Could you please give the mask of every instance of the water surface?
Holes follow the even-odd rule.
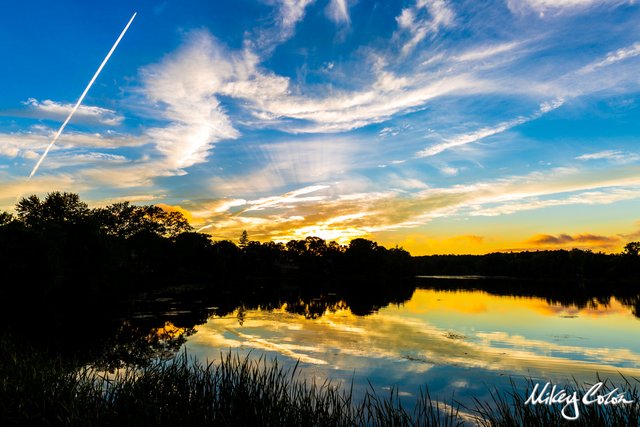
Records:
[[[633,313],[634,308],[613,297],[600,301],[594,299],[579,305],[555,302],[539,297],[505,296],[493,295],[481,290],[462,290],[452,291],[417,288],[406,303],[390,305],[365,316],[354,315],[346,304],[339,300],[329,305],[320,315],[311,307],[305,312],[302,300],[294,313],[286,303],[275,309],[245,309],[241,307],[226,315],[210,317],[205,324],[197,326],[184,345],[186,351],[202,360],[218,360],[221,353],[230,349],[242,355],[276,357],[281,365],[292,366],[299,360],[304,376],[323,382],[328,377],[335,383],[353,384],[357,394],[370,386],[382,394],[394,387],[409,401],[427,384],[431,394],[446,400],[454,394],[459,401],[470,403],[472,397],[488,398],[488,386],[507,387],[511,378],[531,377],[535,380],[561,382],[583,381],[593,383],[597,375],[620,382],[620,373],[640,379],[640,321]]]

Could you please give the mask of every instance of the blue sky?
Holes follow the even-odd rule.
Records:
[[[17,196],[58,190],[77,192],[94,206],[125,200],[184,211],[194,225],[218,239],[236,239],[244,228],[257,240],[285,240],[312,235],[344,241],[354,237],[369,237],[388,245],[400,244],[416,254],[577,247],[617,252],[628,240],[639,238],[640,156],[637,145],[640,134],[640,5],[634,1],[601,0],[397,1],[306,0],[46,2],[4,2],[0,16],[1,93],[0,98],[0,209],[11,210]],[[26,178],[133,12],[139,14],[64,132],[31,180]]]

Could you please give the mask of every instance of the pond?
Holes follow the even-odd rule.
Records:
[[[211,314],[204,324],[196,325],[181,349],[203,361],[220,360],[221,354],[231,350],[250,357],[277,358],[279,364],[290,368],[299,363],[303,377],[322,383],[328,378],[335,384],[341,384],[358,394],[370,387],[383,396],[394,388],[409,407],[425,384],[433,397],[446,401],[452,397],[468,406],[474,397],[488,400],[491,387],[508,388],[511,380],[520,381],[526,376],[537,382],[570,383],[574,381],[594,383],[597,377],[610,379],[617,384],[621,382],[620,374],[640,379],[640,322],[637,316],[637,297],[627,299],[615,297],[591,298],[574,303],[539,297],[499,295],[473,288],[465,278],[449,279],[451,286],[432,288],[430,279],[423,279],[405,302],[389,304],[366,315],[357,315],[337,296],[328,304],[315,300],[298,302],[294,311],[291,302],[267,309],[241,307],[221,315]],[[168,320],[165,330],[173,326]]]

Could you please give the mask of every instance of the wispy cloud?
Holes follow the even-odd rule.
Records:
[[[350,24],[350,19],[348,7],[348,0],[331,0],[327,8],[327,13],[331,20],[338,24]]]
[[[404,55],[408,54],[430,34],[437,34],[441,29],[450,27],[454,24],[455,18],[455,13],[446,0],[416,0],[415,5],[403,9],[400,15],[396,19],[399,29],[398,37],[403,37],[404,33],[408,39],[403,45],[401,50]]]
[[[449,187],[425,187],[424,183],[412,182],[404,188],[414,190],[409,193],[402,189],[379,192],[372,191],[357,193],[337,192],[334,184],[311,185],[294,191],[246,202],[241,210],[219,212],[207,220],[214,223],[211,230],[215,233],[227,233],[233,237],[244,229],[249,229],[258,238],[284,240],[314,235],[325,238],[339,238],[344,240],[355,237],[368,236],[375,233],[412,228],[441,218],[506,215],[528,210],[563,205],[599,205],[640,198],[640,181],[635,168],[603,172],[600,176],[572,169],[561,168],[544,172]],[[396,181],[390,178],[389,182],[392,186]],[[253,209],[251,205],[258,206],[259,210]]]
[[[289,192],[281,196],[269,197],[248,201],[247,204],[251,206],[243,211],[245,212],[263,210],[269,208],[287,208],[298,203],[317,202],[325,199],[325,196],[314,196],[310,197],[305,195],[329,188],[327,185],[315,185]],[[298,197],[300,196],[307,196],[305,197]]]
[[[588,234],[571,235],[567,234],[552,235],[546,234],[538,234],[529,239],[526,243],[537,245],[543,245],[547,246],[552,245],[558,245],[583,244],[601,246],[610,246],[619,244],[620,240],[619,236],[608,236]]]
[[[73,152],[69,153],[63,153],[53,156],[49,156],[47,166],[48,172],[59,168],[81,166],[84,168],[99,167],[109,167],[118,164],[123,164],[128,162],[128,159],[124,156],[112,153],[92,152],[78,153]]]
[[[633,45],[608,53],[604,59],[593,62],[585,66],[578,71],[581,73],[588,73],[603,67],[606,67],[621,61],[638,56],[640,55],[640,42],[635,42]]]
[[[255,29],[254,37],[245,39],[245,43],[251,44],[255,43],[254,47],[261,51],[262,54],[266,56],[270,55],[277,45],[284,42],[292,37],[295,33],[295,29],[297,24],[304,19],[306,8],[314,2],[314,0],[276,0],[273,2],[277,9],[274,21],[270,27],[259,27]]]
[[[74,106],[74,104],[60,103],[50,100],[45,100],[41,102],[34,98],[29,98],[24,104],[28,106],[31,113],[38,118],[43,119],[62,120],[68,116]],[[111,126],[115,126],[119,125],[123,122],[124,117],[118,114],[113,110],[95,106],[80,105],[74,116],[76,121],[88,123],[96,123]]]
[[[366,149],[364,145],[348,138],[313,138],[296,141],[285,141],[269,144],[262,144],[250,147],[253,154],[255,166],[247,173],[241,174],[231,171],[213,178],[211,188],[218,194],[232,194],[244,198],[254,198],[259,194],[271,193],[292,186],[304,186],[321,182],[334,182],[353,177],[349,174],[354,168],[358,168]]]
[[[457,55],[452,59],[463,62],[470,61],[479,61],[509,52],[511,52],[518,47],[521,46],[521,42],[506,42],[504,43],[484,46],[480,46]]]
[[[546,208],[551,207],[574,205],[604,205],[626,200],[633,200],[640,197],[640,191],[636,188],[612,188],[605,191],[583,191],[576,194],[558,198],[538,199],[539,195],[522,198],[521,201],[513,201],[505,203],[501,203],[495,206],[474,206],[469,214],[472,216],[493,216],[508,215],[519,212]]]
[[[512,128],[539,118],[543,115],[558,108],[563,105],[564,101],[562,98],[541,104],[538,110],[533,114],[529,116],[516,118],[499,124],[494,127],[485,127],[469,133],[456,136],[448,139],[441,143],[436,144],[426,148],[416,153],[416,158],[430,157],[441,153],[446,150],[457,147],[476,142],[488,137],[504,132]]]
[[[515,13],[522,13],[528,11],[533,11],[543,15],[547,12],[557,13],[571,11],[581,11],[596,6],[616,6],[627,3],[632,3],[634,0],[507,0],[508,7]]]
[[[640,159],[640,155],[633,153],[629,153],[623,152],[619,150],[605,150],[597,152],[585,154],[576,157],[577,160],[587,161],[592,160],[603,160],[612,161],[618,163],[629,163],[634,162]]]
[[[291,96],[275,98],[260,102],[257,106],[276,117],[293,119],[296,121],[281,123],[280,127],[290,132],[301,133],[343,132],[386,120],[396,114],[420,107],[430,100],[447,95],[476,93],[493,89],[492,84],[467,74],[460,74],[436,80],[429,79],[425,76],[414,75],[412,80],[391,80],[387,74],[387,84],[353,93],[337,92],[326,98],[319,99]],[[410,81],[408,88],[402,86]]]

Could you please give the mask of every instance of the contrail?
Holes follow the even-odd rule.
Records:
[[[48,153],[59,137],[72,117],[79,107],[100,73],[117,47],[119,43],[127,31],[137,14],[137,12],[133,14],[133,15],[108,53],[103,61],[83,92],[73,108],[59,129],[31,172],[27,180],[28,181],[33,177],[46,157]]]

